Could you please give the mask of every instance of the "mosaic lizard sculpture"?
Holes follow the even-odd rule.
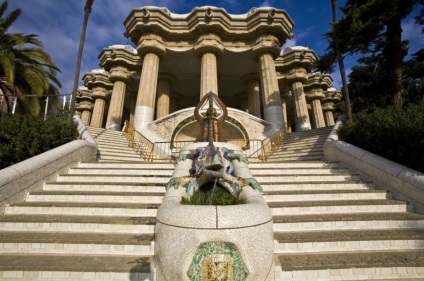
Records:
[[[193,159],[192,168],[190,171],[190,175],[186,176],[173,178],[167,183],[166,188],[167,190],[172,187],[176,189],[180,187],[184,188],[189,197],[202,186],[206,183],[210,182],[214,182],[225,189],[235,197],[241,191],[243,187],[250,186],[254,189],[263,192],[262,188],[254,178],[249,178],[247,179],[239,177],[233,175],[234,170],[234,166],[231,161],[236,160],[248,164],[247,160],[243,155],[234,153],[226,148],[225,147],[219,148],[215,147],[212,141],[205,147],[198,147],[194,154],[184,154],[179,156],[176,163],[189,159]]]

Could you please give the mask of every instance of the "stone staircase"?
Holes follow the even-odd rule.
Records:
[[[153,280],[151,275],[155,270],[153,262],[154,230],[156,212],[165,191],[164,186],[173,172],[173,164],[145,163],[128,147],[123,133],[89,128],[99,147],[98,162],[81,163],[66,174],[59,175],[55,181],[46,183],[42,190],[29,193],[24,201],[10,204],[0,216],[0,280]],[[424,280],[424,215],[413,213],[413,206],[403,201],[393,200],[389,192],[375,189],[372,183],[363,181],[340,163],[326,163],[322,161],[322,145],[331,128],[290,134],[282,151],[277,152],[265,163],[251,163],[249,168],[264,189],[264,195],[273,212],[276,266],[275,280]]]

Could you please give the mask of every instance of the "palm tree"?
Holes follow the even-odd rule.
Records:
[[[57,79],[56,76],[59,71],[48,54],[43,49],[42,43],[38,40],[34,34],[12,33],[7,33],[8,29],[18,17],[21,13],[21,9],[16,9],[9,14],[4,16],[8,3],[7,0],[0,4],[0,102],[3,100],[0,106],[0,115],[11,111],[12,95],[17,96],[20,101],[27,105],[29,110],[32,115],[38,115],[40,111],[39,97],[48,94],[58,94],[58,87],[62,87]]]

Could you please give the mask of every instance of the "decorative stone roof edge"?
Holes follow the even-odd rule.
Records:
[[[278,36],[280,41],[285,42],[286,38],[292,37],[291,31],[294,25],[294,23],[285,10],[273,8],[258,8],[253,12],[241,15],[234,15],[230,14],[224,9],[211,6],[195,7],[190,13],[182,15],[164,12],[163,8],[147,6],[133,9],[124,21],[124,25],[127,31],[125,35],[130,37],[134,43],[137,43],[142,33],[150,32],[165,33],[167,37],[195,36],[192,31],[196,29],[203,29],[207,28],[210,31],[218,33],[221,35],[237,33],[237,36],[253,36],[261,32],[269,32]]]

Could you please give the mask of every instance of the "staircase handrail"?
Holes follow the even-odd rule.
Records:
[[[136,130],[134,126],[127,120],[126,120],[124,125],[123,132],[127,138],[131,147],[147,162],[160,161],[173,161],[176,157],[177,152],[175,149],[171,149],[171,142],[157,142],[153,143]],[[258,159],[262,161],[267,161],[268,158],[278,150],[283,147],[286,136],[282,128],[266,138],[261,140],[259,139],[232,139],[226,140],[230,143],[238,144],[239,143],[247,143],[251,144],[255,143],[259,143],[259,145],[254,145],[245,150],[244,151],[245,157],[252,159]],[[184,144],[193,143],[186,141],[182,141],[178,143]]]

